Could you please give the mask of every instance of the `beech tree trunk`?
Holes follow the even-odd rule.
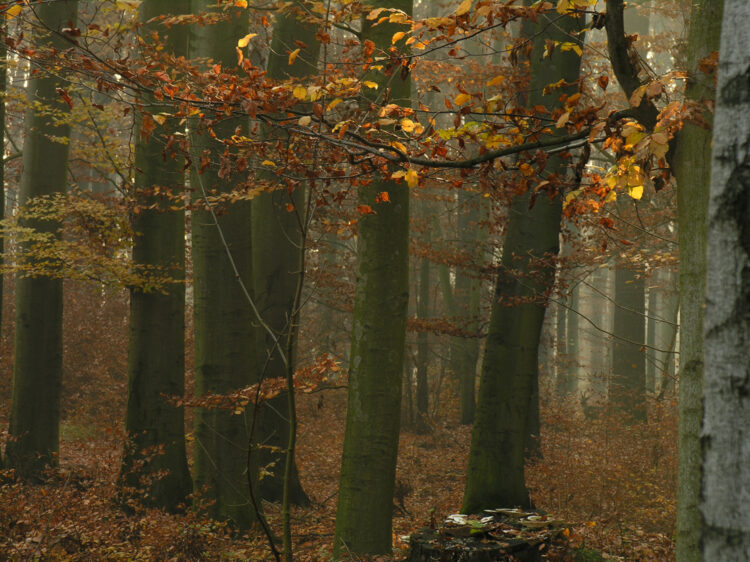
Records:
[[[299,270],[302,241],[302,229],[307,220],[305,213],[305,185],[294,189],[268,172],[260,176],[264,179],[275,180],[278,184],[274,189],[255,198],[252,204],[253,271],[256,302],[264,321],[274,332],[285,347],[290,333],[296,341],[296,329],[292,328],[298,320],[299,311],[294,309],[295,293],[302,274]],[[268,78],[283,80],[291,77],[302,78],[316,74],[320,45],[315,35],[318,28],[302,21],[293,13],[278,14],[273,30],[273,37],[267,65]],[[284,457],[289,433],[288,396],[285,391],[263,405],[259,412],[259,422],[256,440],[262,446],[254,453],[260,466],[271,466],[259,485],[259,496],[268,501],[282,500]],[[259,330],[257,335],[260,346],[260,365],[267,363],[264,378],[286,377],[287,367],[267,330]],[[310,501],[301,486],[295,462],[292,469],[292,487],[290,497],[293,504],[306,505]],[[282,150],[298,150],[303,147],[291,145],[288,133],[264,130],[264,136],[268,142],[276,141]],[[296,40],[305,45],[292,64],[288,65],[288,54],[300,47]],[[292,371],[295,366],[294,352],[288,359]],[[293,212],[287,210],[288,203],[294,206]],[[292,341],[292,348],[296,349],[296,342]],[[295,142],[304,142],[297,138]]]
[[[678,561],[696,562],[700,560],[701,515],[699,510],[701,482],[701,454],[700,431],[703,408],[703,378],[704,374],[703,339],[704,302],[707,266],[706,242],[708,218],[708,200],[711,177],[711,132],[687,122],[679,136],[673,167],[677,182],[680,264],[680,337],[678,486],[676,551]],[[711,99],[715,97],[713,76],[707,75],[699,70],[698,62],[719,48],[723,0],[693,0],[688,45],[688,65],[689,79],[685,97],[695,100]],[[711,122],[712,114],[705,111],[704,118]]]
[[[428,332],[420,331],[417,335],[417,357],[416,374],[417,378],[416,399],[417,420],[416,427],[418,432],[423,433],[428,431],[427,421],[429,416],[428,360],[429,349]],[[417,318],[427,319],[429,315],[430,283],[430,263],[428,257],[423,257],[420,262],[418,282]],[[425,231],[426,243],[430,244],[429,231]]]
[[[213,139],[203,126],[194,123],[191,138],[192,167],[190,179],[197,206],[192,215],[192,247],[194,290],[195,394],[199,397],[209,394],[228,394],[256,382],[259,369],[253,327],[255,319],[240,282],[252,291],[251,212],[249,200],[228,204],[216,218],[206,209],[203,194],[231,192],[242,176],[230,172],[219,178],[219,161],[225,153],[225,146]],[[256,484],[255,474],[248,474],[247,459],[252,412],[250,407],[241,414],[214,408],[196,408],[194,422],[194,483],[197,494],[215,502],[208,510],[216,519],[227,519],[240,528],[248,528],[256,519],[249,495],[249,484]],[[229,14],[229,19],[212,24],[193,26],[190,40],[191,56],[211,59],[226,69],[236,68],[236,41],[247,34],[248,22],[245,10],[226,7],[222,11]],[[237,129],[247,131],[247,119],[219,115],[212,127],[219,139],[232,137]],[[192,0],[193,13],[201,13],[215,4],[214,0]],[[198,170],[203,156],[210,158],[210,164],[200,174]]]
[[[560,193],[551,199],[542,195],[530,209],[531,191],[513,200],[503,251],[502,265],[497,281],[481,375],[475,422],[473,428],[463,507],[463,513],[475,513],[483,509],[505,506],[531,506],[524,474],[524,451],[528,430],[528,419],[535,378],[538,368],[538,347],[548,294],[554,282],[555,268],[538,261],[558,254],[562,207]],[[577,87],[565,87],[551,95],[543,95],[544,86],[562,79],[571,84],[575,84],[580,72],[580,57],[573,51],[555,50],[552,55],[543,58],[545,40],[570,41],[583,27],[585,18],[555,15],[555,25],[551,26],[547,15],[541,15],[535,27],[528,106],[543,105],[550,109],[557,107],[560,93],[573,94]],[[546,163],[545,174],[559,181],[559,189],[563,189],[567,161],[553,154]],[[506,306],[518,298],[529,301],[519,305]]]
[[[6,467],[15,469],[17,475],[24,478],[38,477],[47,464],[57,464],[62,376],[62,279],[44,275],[30,276],[19,274],[16,283],[15,358],[9,436],[6,452]],[[61,115],[68,115],[69,109],[56,90],[68,88],[66,82],[54,73],[47,73],[44,68],[35,68],[28,80],[27,98],[28,108],[25,119],[25,138],[23,150],[23,166],[18,204],[23,205],[38,197],[64,193],[67,181],[68,143],[64,139],[70,138],[70,125],[61,120],[55,124],[45,108],[51,107]],[[56,48],[60,57],[71,44],[59,33],[77,19],[77,2],[73,0],[59,0],[34,5],[35,14],[42,26],[51,32],[35,37],[36,49]],[[52,221],[28,220],[22,223],[40,232],[57,234],[61,224]]]
[[[750,363],[748,359],[748,342],[750,338],[750,208],[750,154],[747,147],[750,134],[750,36],[747,32],[750,21],[750,4],[744,0],[726,0],[723,15],[713,140],[712,168],[708,220],[706,307],[705,314],[705,366],[704,419],[701,440],[703,455],[701,510],[703,518],[702,551],[704,561],[750,560],[750,421]]]
[[[633,421],[642,421],[646,419],[645,397],[646,383],[645,354],[642,349],[645,342],[645,281],[642,273],[627,269],[621,266],[615,270],[615,294],[614,327],[612,378],[609,387],[609,401]]]
[[[371,184],[360,187],[359,202],[370,206],[377,214],[362,215],[358,223],[358,274],[354,310],[346,427],[337,509],[334,554],[338,558],[347,558],[353,554],[390,554],[392,547],[392,514],[400,420],[400,406],[409,285],[408,280],[409,197],[407,184],[376,176]],[[390,101],[407,107],[411,105],[410,78],[396,68],[390,77],[380,71],[373,71],[368,78],[380,84],[379,90],[367,90],[372,101],[383,101],[379,96],[387,87],[390,91]],[[404,26],[393,24],[372,25],[372,20],[362,19],[362,40],[372,40],[377,52],[391,48],[391,37]],[[411,15],[412,0],[378,0],[371,3],[372,7],[398,8]],[[376,195],[383,191],[389,192],[390,202],[376,203]]]
[[[184,211],[171,209],[180,205],[185,193],[185,160],[177,144],[172,150],[166,148],[169,137],[180,132],[180,119],[171,118],[145,135],[140,124],[152,114],[176,112],[173,105],[159,104],[151,95],[140,100],[150,113],[136,113],[135,150],[135,199],[140,211],[133,215],[133,261],[136,266],[155,266],[175,280],[161,292],[135,286],[130,292],[130,327],[126,429],[128,435],[119,483],[147,504],[173,511],[184,502],[193,489],[187,463],[183,408],[172,405],[169,397],[182,397],[185,384],[185,293],[184,278],[185,244]],[[185,13],[185,3],[181,0],[144,0],[140,6],[141,37],[145,44],[164,46],[164,52],[183,57],[187,52],[187,27],[178,25],[168,28],[150,21],[158,16]]]

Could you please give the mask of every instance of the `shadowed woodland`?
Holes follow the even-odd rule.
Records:
[[[437,0],[270,0],[19,0],[1,3],[0,84],[4,148],[0,169],[0,551],[8,560],[732,560],[749,553],[750,512],[741,493],[750,481],[747,388],[748,289],[746,144],[750,98],[750,6],[741,0]]]

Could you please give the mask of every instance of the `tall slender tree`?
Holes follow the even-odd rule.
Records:
[[[703,561],[750,560],[750,383],[750,365],[748,361],[748,342],[750,338],[750,215],[750,156],[747,149],[750,136],[750,36],[747,32],[750,21],[750,4],[744,0],[726,0],[724,4],[713,134],[713,144],[708,222],[706,303],[704,332],[705,354],[704,418],[701,439],[703,458],[701,512],[703,520],[701,541]]]
[[[358,270],[350,362],[347,414],[335,531],[335,555],[341,557],[352,553],[375,554],[389,553],[392,548],[392,514],[400,420],[400,409],[408,292],[409,195],[407,185],[377,176],[369,185],[360,187],[359,201],[377,212],[362,216],[358,224]],[[410,78],[397,66],[388,77],[383,71],[371,71],[369,79],[381,85],[378,90],[370,90],[368,102],[375,104],[383,101],[378,92],[390,91],[390,102],[407,107],[411,105]],[[377,53],[390,50],[392,35],[403,27],[395,24],[374,25],[372,20],[362,19],[362,40],[371,41]],[[378,0],[371,3],[374,8],[395,8],[411,15],[412,0]],[[388,191],[390,202],[376,202],[378,193]]]
[[[497,280],[481,375],[475,423],[473,429],[463,506],[464,512],[471,513],[497,506],[529,506],[530,502],[524,474],[524,459],[529,411],[538,367],[538,347],[546,305],[546,296],[554,281],[554,267],[543,262],[558,253],[562,203],[559,191],[552,197],[539,196],[534,205],[530,205],[531,192],[513,199],[503,250],[502,264]],[[574,52],[557,50],[545,57],[545,41],[569,41],[578,35],[585,23],[582,16],[565,15],[550,25],[550,15],[541,13],[531,35],[534,39],[530,65],[529,106],[543,105],[549,109],[556,109],[561,92],[570,95],[576,92],[581,58]],[[562,189],[567,168],[567,161],[554,154],[547,161],[544,174]],[[545,96],[545,85],[561,80],[570,85]],[[516,300],[527,301],[517,306],[507,306]]]
[[[294,309],[295,295],[303,273],[300,269],[300,258],[307,222],[304,185],[287,185],[267,171],[261,177],[278,183],[252,201],[253,268],[254,285],[258,309],[266,324],[275,334],[277,341],[263,328],[258,335],[261,365],[267,363],[264,374],[266,378],[285,377],[288,369],[294,371],[296,339],[299,311]],[[277,80],[308,77],[316,74],[320,45],[316,37],[317,26],[309,21],[309,15],[293,2],[286,8],[290,11],[277,14],[267,66],[267,77]],[[260,483],[259,490],[260,496],[269,501],[281,501],[283,486],[281,452],[287,445],[289,430],[289,411],[286,393],[282,393],[263,406],[259,413],[258,441],[261,447],[257,453],[260,465],[273,467]],[[301,142],[284,132],[264,129],[265,141],[278,144],[280,150],[296,151],[300,148],[294,144]],[[291,502],[303,505],[309,501],[299,482],[296,465],[293,463]],[[289,65],[289,54],[299,49],[299,53]],[[289,364],[282,360],[288,349],[292,353],[285,357]],[[284,348],[283,353],[278,349],[277,340]],[[289,211],[287,205],[292,205],[293,211]]]
[[[207,205],[206,194],[230,193],[241,179],[232,169],[220,170],[220,160],[232,157],[231,151],[218,139],[229,139],[238,131],[247,131],[247,120],[239,117],[228,117],[221,113],[207,116],[203,122],[195,123],[190,136],[192,165],[190,179],[197,206],[192,215],[192,244],[194,295],[195,394],[199,397],[209,394],[226,394],[255,383],[259,369],[253,329],[254,317],[247,298],[252,289],[251,218],[250,201],[243,200],[230,204],[219,213]],[[197,492],[214,501],[209,512],[217,518],[230,520],[240,528],[249,527],[256,519],[248,488],[257,479],[248,470],[247,456],[252,412],[248,409],[241,414],[214,408],[196,408],[194,422],[194,484]],[[192,57],[211,60],[222,67],[211,78],[219,82],[228,80],[237,60],[235,49],[238,40],[247,34],[248,19],[245,11],[228,4],[216,5],[213,0],[192,0],[193,14],[213,10],[218,21],[192,27],[190,46]],[[208,132],[208,127],[215,133],[216,139]],[[201,162],[208,163],[201,172]]]
[[[703,378],[704,374],[703,331],[705,288],[707,267],[706,238],[708,219],[708,200],[711,177],[711,132],[696,124],[686,123],[678,138],[673,167],[677,181],[680,260],[680,347],[679,402],[679,450],[676,548],[678,561],[700,561],[701,514],[699,510],[701,479],[701,445],[700,436],[703,407]],[[693,0],[688,45],[688,83],[685,96],[692,101],[711,100],[715,97],[714,76],[702,72],[699,62],[718,49],[721,31],[723,0]],[[710,112],[705,111],[703,116],[709,123],[713,120]]]
[[[20,274],[16,281],[15,357],[9,437],[6,453],[6,466],[13,468],[21,477],[37,477],[47,464],[56,463],[59,446],[59,426],[62,379],[62,279],[48,275]],[[23,162],[19,199],[21,205],[33,202],[34,198],[66,192],[70,123],[65,119],[70,109],[58,93],[68,86],[59,75],[44,68],[35,68],[28,81]],[[34,32],[37,51],[56,50],[58,55],[71,47],[64,30],[77,20],[77,0],[61,0],[56,2],[35,3],[27,8],[40,25]],[[23,224],[40,232],[56,235],[61,225],[55,221],[26,220]]]
[[[184,211],[178,211],[185,193],[185,160],[179,143],[168,142],[181,137],[180,118],[170,117],[154,129],[152,115],[165,116],[175,112],[175,107],[157,101],[152,95],[145,95],[138,101],[141,109],[136,115],[135,152],[135,203],[139,211],[133,215],[133,259],[136,266],[154,266],[173,280],[158,291],[136,286],[130,290],[130,330],[126,427],[128,435],[120,481],[123,486],[145,492],[137,495],[149,504],[173,510],[185,501],[192,488],[186,455],[183,408],[172,405],[170,398],[184,394],[185,364],[185,297],[184,276],[185,244]],[[153,51],[144,48],[146,58],[157,52],[177,57],[187,55],[187,27],[178,25],[166,28],[156,17],[184,13],[187,6],[182,0],[144,0],[139,7],[141,45],[149,45]]]

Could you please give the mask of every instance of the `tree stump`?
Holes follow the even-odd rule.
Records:
[[[540,561],[552,542],[560,536],[564,526],[561,521],[556,521],[536,512],[527,512],[520,510],[503,510],[499,509],[484,517],[470,517],[459,515],[450,516],[443,525],[436,529],[423,529],[412,534],[409,540],[410,548],[407,562],[491,562],[509,560],[516,560],[522,562],[535,562]]]

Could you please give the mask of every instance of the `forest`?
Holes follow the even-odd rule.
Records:
[[[421,561],[564,560],[750,560],[750,116],[750,2],[731,0],[0,0],[0,117],[3,146],[0,173],[0,560],[396,560]]]

